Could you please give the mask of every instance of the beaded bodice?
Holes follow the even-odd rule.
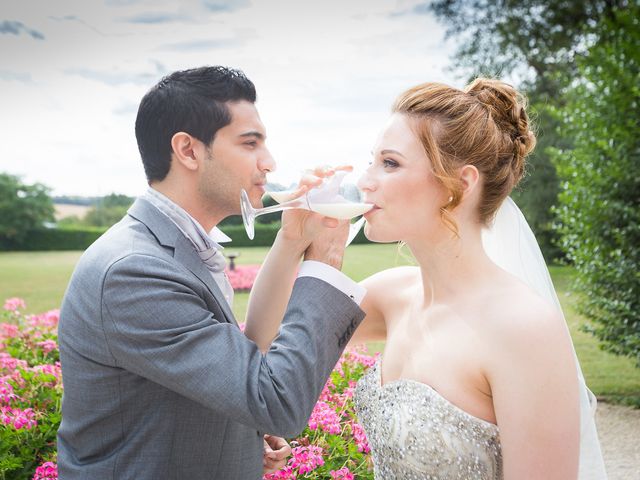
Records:
[[[503,479],[501,450],[498,426],[468,414],[455,406],[426,384],[406,379],[395,380],[382,386],[379,361],[358,382],[354,397],[356,411],[359,421],[364,428],[370,445],[374,467],[374,472],[376,480],[410,480],[415,479],[444,480],[499,480]]]

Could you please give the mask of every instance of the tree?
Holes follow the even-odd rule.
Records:
[[[124,216],[134,200],[134,198],[119,194],[112,193],[98,200],[95,206],[89,210],[82,221],[84,225],[100,227],[108,227],[118,222]]]
[[[0,173],[0,245],[19,245],[30,231],[43,227],[46,222],[54,221],[54,208],[49,195],[49,189],[44,185],[37,183],[31,185],[23,184],[19,177],[4,173]]]
[[[566,250],[578,273],[579,311],[592,321],[591,331],[602,341],[605,348],[614,353],[633,357],[640,367],[640,233],[640,99],[640,1],[630,7],[615,13],[615,18],[603,20],[598,40],[583,58],[577,60],[577,75],[563,93],[567,101],[566,107],[558,109],[563,135],[573,138],[573,148],[556,150],[554,157],[562,183],[557,212],[561,222],[558,227]]]
[[[554,2],[546,0],[433,0],[429,5],[438,18],[447,25],[447,35],[458,38],[460,45],[455,58],[455,67],[470,77],[481,75],[520,78],[519,88],[528,95],[538,127],[538,145],[529,159],[528,173],[521,185],[514,193],[514,197],[524,212],[536,235],[547,260],[558,257],[559,251],[555,245],[557,237],[552,227],[553,219],[552,206],[556,203],[559,185],[555,170],[550,158],[549,147],[567,148],[571,139],[557,135],[557,120],[549,113],[549,106],[556,106],[563,101],[560,93],[567,79],[573,78],[576,69],[575,58],[584,52],[597,34],[597,26],[603,18],[615,19],[615,12],[626,7],[630,3],[626,0],[565,0]]]

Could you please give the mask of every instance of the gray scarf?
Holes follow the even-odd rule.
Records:
[[[170,219],[192,243],[196,251],[211,274],[214,280],[224,295],[230,307],[232,307],[234,291],[224,270],[227,264],[224,256],[220,250],[224,249],[214,239],[220,242],[231,240],[216,227],[208,234],[203,227],[183,209],[161,193],[150,187],[142,196]]]

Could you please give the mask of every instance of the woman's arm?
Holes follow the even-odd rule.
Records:
[[[393,313],[401,311],[407,307],[412,291],[421,285],[420,273],[416,266],[402,266],[381,271],[365,279],[360,284],[366,288],[367,293],[360,307],[366,314],[365,318],[355,332],[348,345],[353,345],[375,341],[385,341],[387,337],[388,322],[392,321]]]
[[[303,253],[307,245],[305,241],[288,238],[280,231],[271,249],[268,253],[260,269],[250,293],[246,319],[245,335],[256,343],[263,353],[267,351],[272,341],[276,337],[290,297],[296,277],[296,273]]]
[[[305,251],[322,228],[333,226],[337,221],[306,210],[292,209],[282,213],[281,227],[271,248],[262,264],[250,293],[246,317],[245,335],[256,343],[259,349],[265,354],[277,334],[292,292],[298,266]],[[296,192],[292,194],[292,198],[303,195],[310,189],[320,184],[323,178],[332,175],[336,170],[319,168],[304,175]]]
[[[328,229],[337,228],[346,228],[343,222],[305,210],[294,209],[283,212],[282,219],[282,226],[271,249],[261,267],[250,294],[246,320],[245,335],[256,343],[263,353],[267,351],[272,341],[276,337],[290,297],[296,277],[296,271],[303,253],[307,259],[317,256],[318,252],[328,255],[323,261],[338,268],[344,253],[344,244],[333,250],[327,247],[339,237],[339,233],[330,233]],[[292,194],[292,198],[302,195],[319,184],[326,178],[334,175],[336,171],[352,171],[352,166],[340,166],[335,168],[320,167],[308,172],[302,177],[297,191]],[[313,253],[309,251],[321,243],[320,251],[316,248]]]
[[[373,341],[382,341],[386,339],[386,328],[384,316],[380,308],[379,301],[378,286],[372,276],[359,283],[367,289],[367,293],[360,306],[365,313],[365,317],[349,341],[348,346],[356,345]]]
[[[491,386],[496,417],[500,432],[504,464],[504,480],[544,479],[549,480],[576,480],[578,475],[580,432],[580,415],[578,377],[570,338],[562,317],[548,306],[528,306],[517,318],[508,318],[502,323],[500,331],[492,332],[497,343],[495,354],[492,353],[487,376]]]

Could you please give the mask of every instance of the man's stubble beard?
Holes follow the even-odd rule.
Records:
[[[206,210],[212,212],[222,212],[225,216],[240,214],[240,197],[239,192],[235,200],[232,190],[229,186],[233,181],[226,181],[221,175],[215,168],[215,160],[210,150],[208,148],[206,161],[203,174],[200,178],[198,185],[198,192],[200,199],[204,202]]]

